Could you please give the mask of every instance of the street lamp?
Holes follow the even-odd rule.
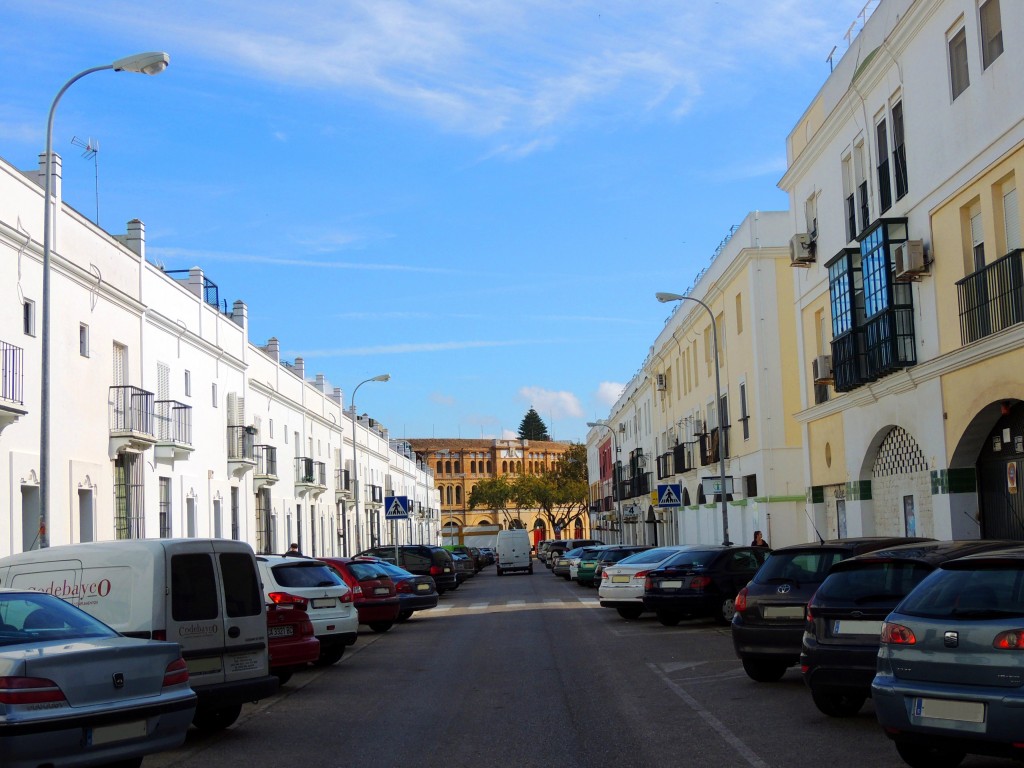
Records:
[[[90,68],[78,73],[66,82],[53,99],[47,121],[44,167],[43,259],[41,352],[41,394],[40,409],[39,536],[40,548],[48,547],[49,460],[50,346],[50,269],[51,231],[57,211],[51,209],[52,179],[52,141],[55,112],[59,101],[71,85],[88,74],[105,70],[123,71],[152,75],[160,74],[169,64],[170,56],[163,52],[147,52],[126,57],[109,64]]]
[[[356,542],[357,552],[362,551],[361,528],[361,521],[359,515],[359,501],[360,491],[358,481],[358,460],[356,448],[356,432],[357,418],[355,400],[355,395],[363,384],[370,382],[386,382],[391,378],[389,374],[383,374],[361,381],[353,391],[350,401],[350,409],[353,431],[352,439],[353,451],[353,465],[352,472],[354,507],[356,526]]]
[[[615,498],[616,508],[616,514],[618,522],[620,543],[624,543],[624,529],[620,495],[618,487],[618,475],[617,462],[619,450],[617,444],[616,430],[604,421],[598,421],[594,422],[587,422],[587,427],[603,427],[611,433],[613,452],[612,472],[613,488],[613,494]]]
[[[727,503],[726,496],[726,481],[724,437],[725,414],[722,413],[722,401],[716,319],[712,310],[705,302],[697,298],[671,293],[659,292],[655,294],[658,301],[663,303],[677,301],[692,301],[702,306],[707,312],[711,320],[715,375],[716,401],[716,411],[718,418],[720,434],[718,447],[719,455],[720,491],[721,509],[723,528],[723,546],[730,546]]]

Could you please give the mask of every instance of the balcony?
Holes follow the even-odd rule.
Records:
[[[249,426],[235,425],[228,425],[227,430],[227,455],[229,472],[236,477],[240,477],[255,466],[254,447],[255,429]]]
[[[336,501],[350,500],[353,498],[350,474],[349,470],[345,469],[335,469],[335,493]]]
[[[658,466],[658,479],[670,478],[677,474],[681,474],[694,469],[693,462],[693,442],[685,442],[675,446],[670,450],[659,456],[657,460]]]
[[[384,497],[383,487],[378,485],[373,485],[369,485],[370,493],[369,503],[371,503],[383,505]],[[456,506],[461,506],[463,502],[458,502]]]
[[[276,447],[263,444],[253,445],[254,475],[253,479],[254,493],[258,493],[262,488],[274,485],[278,480]]]
[[[294,481],[296,492],[299,496],[310,494],[314,499],[327,490],[326,475],[326,467],[324,462],[315,461],[306,457],[297,457],[294,461]]]
[[[154,429],[155,417],[154,394],[134,386],[110,386],[109,391],[108,411],[109,415],[110,435],[109,451],[112,459],[121,453],[141,453],[158,442]]]
[[[717,463],[723,458],[729,458],[729,425],[722,427],[716,427],[700,436],[700,448],[701,466],[706,466]]]
[[[1022,249],[1017,249],[957,282],[962,345],[967,345],[1024,321],[1024,267],[1022,263]]]
[[[157,441],[155,451],[155,458],[175,460],[187,457],[194,449],[192,442],[192,407],[173,400],[154,401],[155,411],[155,421]]]
[[[22,349],[6,342],[0,340],[0,434],[6,426],[15,422],[28,412],[22,408],[24,387],[23,354]]]

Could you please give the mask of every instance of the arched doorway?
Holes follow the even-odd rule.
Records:
[[[871,466],[871,511],[865,510],[865,514],[873,514],[873,530],[876,535],[917,536],[933,536],[935,531],[930,472],[927,459],[915,437],[900,426],[894,426],[879,432],[880,441]],[[838,530],[842,530],[842,521],[837,518],[845,511],[845,503],[836,509]]]
[[[1020,474],[1024,465],[1024,403],[1000,405],[1000,415],[983,442],[976,462],[978,489],[980,535],[985,538],[1024,540],[1024,491],[1021,487],[1022,479]]]

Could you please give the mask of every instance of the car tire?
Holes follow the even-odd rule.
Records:
[[[200,731],[213,732],[222,730],[235,723],[241,712],[241,704],[225,705],[214,707],[197,707],[192,722]]]
[[[499,577],[504,575],[504,571],[499,566],[497,569],[496,567],[496,572]]]
[[[784,676],[787,669],[788,665],[783,662],[768,660],[747,658],[743,658],[742,662],[744,670],[750,678],[758,682],[776,682]]]
[[[734,597],[724,597],[719,603],[718,608],[713,617],[718,624],[727,626],[731,625],[733,617],[735,613],[735,602]]]
[[[900,739],[895,739],[895,746],[901,758],[913,768],[956,768],[964,759],[965,753],[943,747],[934,747],[916,743],[910,743]]]
[[[397,623],[404,623],[413,615],[413,611],[405,610],[400,612],[396,618]]]
[[[680,614],[672,612],[662,611],[656,614],[659,622],[664,626],[669,627],[673,627],[678,625],[683,617]]]
[[[866,695],[835,688],[811,687],[812,699],[819,710],[826,715],[837,718],[854,716],[860,711],[866,699]]]
[[[368,625],[373,632],[378,633],[385,633],[393,627],[394,623],[393,621],[384,621],[382,622],[370,622]]]
[[[315,666],[322,667],[332,666],[342,659],[346,647],[342,644],[338,643],[333,645],[321,646],[321,652],[319,658],[314,663]]]
[[[619,615],[624,619],[631,620],[635,620],[639,618],[643,612],[643,606],[639,605],[634,606],[631,605],[627,606],[620,606],[616,608]]]

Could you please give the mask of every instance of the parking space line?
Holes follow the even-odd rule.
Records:
[[[526,605],[526,600],[509,600],[506,605],[513,606],[519,606]]]
[[[769,764],[759,758],[746,743],[679,685],[672,680],[661,670],[657,664],[648,662],[648,667],[661,679],[663,683],[685,703],[728,743],[744,760],[751,768],[769,768]]]
[[[477,610],[486,609],[491,604],[488,602],[484,602],[482,603],[474,603],[469,605],[468,608],[470,610]]]

